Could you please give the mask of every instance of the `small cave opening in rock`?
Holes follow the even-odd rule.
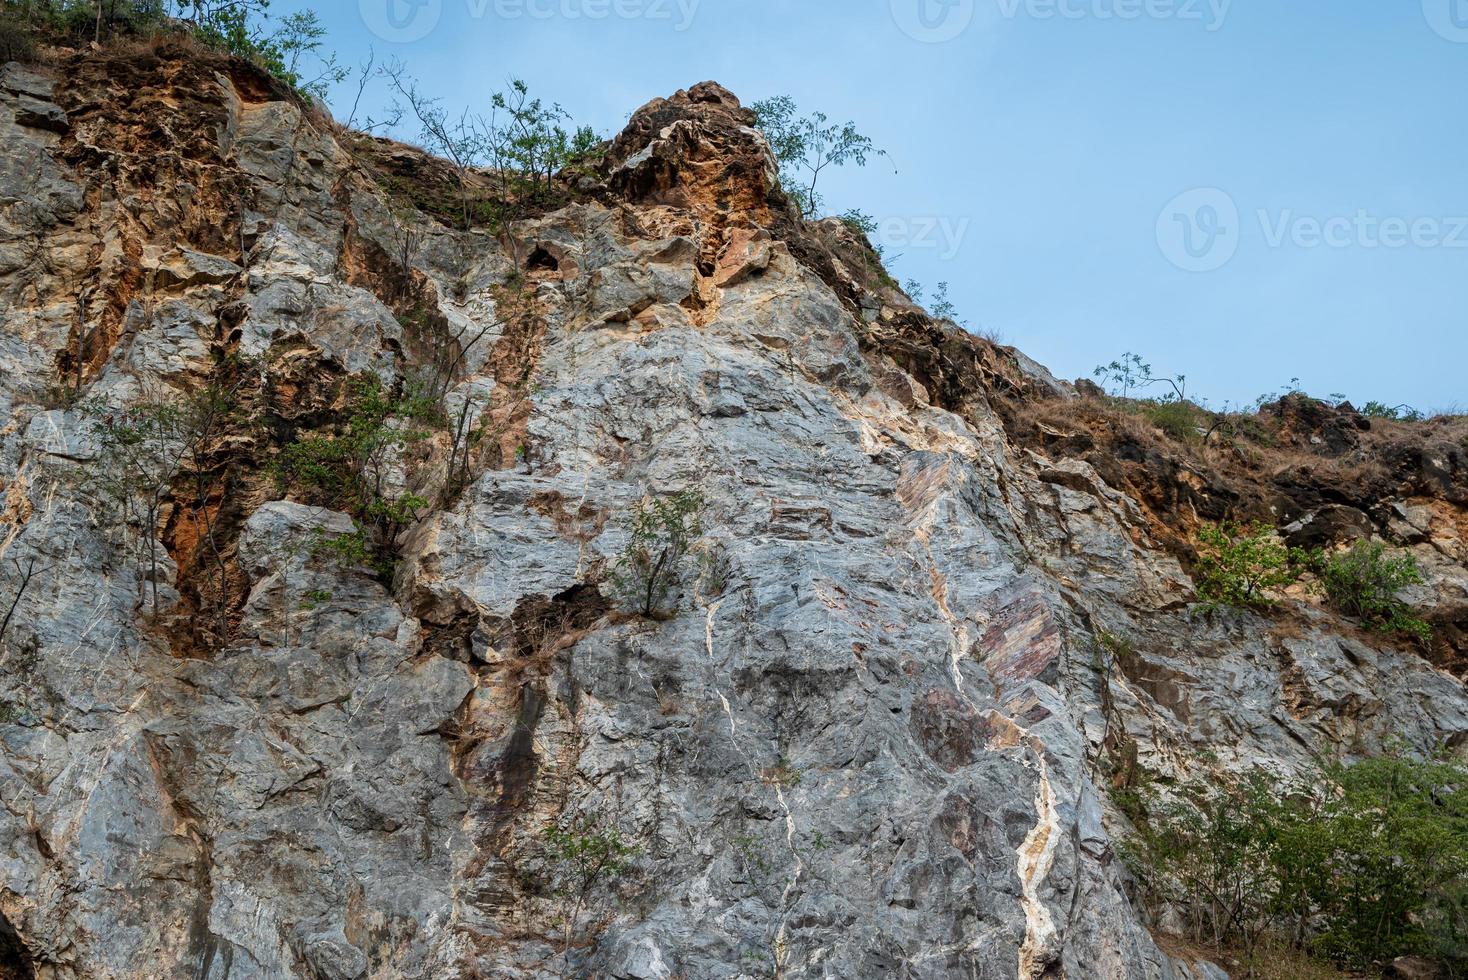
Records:
[[[4,915],[0,915],[0,980],[34,980],[35,974],[32,957],[17,932]]]
[[[541,271],[558,272],[560,267],[559,260],[543,247],[537,246],[530,254],[526,261],[527,271]]]

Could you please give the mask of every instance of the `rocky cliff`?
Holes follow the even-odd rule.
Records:
[[[1108,795],[1139,772],[1168,781],[1201,771],[1289,773],[1319,758],[1463,743],[1468,700],[1456,675],[1468,605],[1468,443],[1449,424],[1373,425],[1349,412],[1280,402],[1269,451],[1173,443],[1137,420],[1119,420],[1021,355],[931,319],[892,286],[866,242],[839,221],[804,223],[779,192],[773,158],[734,95],[709,82],[642,107],[595,167],[566,179],[554,203],[458,230],[451,169],[412,148],[344,131],[244,65],[161,47],[0,71],[0,684],[0,972],[19,977],[617,977],[1191,978],[1218,972],[1163,955],[1133,902],[1115,843],[1126,824]],[[1321,545],[1376,534],[1413,549],[1429,580],[1414,596],[1438,626],[1432,651],[1365,632],[1301,594],[1273,611],[1191,616],[1191,534],[1202,521],[1254,515]],[[452,432],[434,430],[400,448],[391,472],[426,503],[394,538],[390,564],[328,560],[300,542],[351,532],[352,519],[284,488],[271,469],[286,444],[339,422],[345,380],[373,375],[397,387],[431,364],[450,379],[442,401],[476,433],[462,460]],[[246,419],[217,431],[149,513],[117,519],[95,480],[111,415],[212,386],[236,392]],[[701,565],[664,616],[638,616],[614,600],[609,577],[640,501],[690,489],[702,494]],[[1112,657],[1100,637],[1125,637],[1127,656]]]

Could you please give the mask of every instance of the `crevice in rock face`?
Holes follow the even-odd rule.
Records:
[[[521,600],[508,622],[503,624],[491,640],[498,647],[507,647],[513,656],[513,671],[531,676],[546,676],[558,656],[594,629],[612,609],[595,585],[579,584],[551,598],[534,594]]]
[[[14,928],[4,915],[0,913],[0,980],[33,980],[36,976],[33,959],[28,949]]]
[[[463,358],[478,337],[456,335],[449,320],[440,309],[438,288],[430,278],[412,265],[414,242],[422,234],[410,226],[401,229],[402,249],[398,255],[390,253],[378,243],[362,235],[352,210],[352,190],[344,179],[334,189],[334,196],[343,221],[342,237],[337,264],[345,281],[372,294],[391,311],[403,328],[404,346],[400,352],[405,363],[427,366],[434,374],[434,381],[445,388],[458,380]]]
[[[548,324],[544,311],[534,294],[533,278],[527,282],[493,288],[501,337],[489,354],[486,370],[495,377],[496,385],[481,419],[480,454],[484,464],[497,469],[506,469],[519,464],[534,466],[534,448],[528,444],[528,427],[533,408],[533,378],[544,347]]]
[[[180,603],[168,618],[173,653],[182,657],[213,653],[231,641],[249,595],[250,579],[238,562],[238,542],[250,515],[272,494],[272,480],[265,471],[268,453],[292,433],[291,419],[298,413],[309,416],[316,399],[292,396],[300,390],[327,390],[335,372],[317,358],[293,358],[289,350],[268,354],[271,367],[266,383],[232,357],[236,344],[231,336],[217,341],[216,367],[198,383],[227,393],[234,406],[217,421],[215,429],[188,459],[199,471],[182,473],[170,490],[170,507],[159,535],[161,544],[175,563]]]

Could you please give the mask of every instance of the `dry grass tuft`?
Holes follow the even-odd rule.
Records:
[[[1343,971],[1329,962],[1311,956],[1284,943],[1264,941],[1250,954],[1234,949],[1204,947],[1174,936],[1160,935],[1154,937],[1159,949],[1173,958],[1185,963],[1209,962],[1225,968],[1235,980],[1361,980],[1361,975]]]

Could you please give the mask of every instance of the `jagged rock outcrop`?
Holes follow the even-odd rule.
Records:
[[[1190,618],[1185,526],[1227,494],[1176,462],[1097,452],[1097,438],[1022,415],[1026,403],[1076,397],[1031,361],[927,318],[873,270],[865,244],[838,221],[805,226],[780,195],[768,149],[733,95],[709,82],[642,108],[568,200],[499,229],[454,230],[403,200],[446,181],[443,166],[406,147],[339,131],[244,66],[164,50],[142,56],[74,55],[57,67],[0,72],[0,615],[18,595],[0,658],[0,955],[18,975],[49,977],[787,977],[1180,978],[1218,975],[1162,954],[1128,896],[1108,791],[1130,766],[1169,778],[1204,769],[1293,771],[1319,756],[1462,744],[1468,721],[1463,684],[1408,647],[1364,633],[1304,600],[1276,613]],[[367,371],[396,382],[446,347],[454,349],[453,406],[479,395],[485,427],[472,481],[405,531],[391,575],[325,562],[291,543],[352,529],[348,516],[280,498],[268,466],[285,441],[330,415],[335,382]],[[243,359],[253,424],[208,451],[206,486],[171,494],[157,529],[116,525],[87,479],[98,458],[96,409],[193,391]],[[705,548],[721,562],[664,621],[629,616],[614,604],[605,576],[642,496],[689,488],[705,495]],[[1462,454],[1432,459],[1447,483],[1421,482],[1362,521],[1399,522],[1430,576],[1422,598],[1468,606]],[[626,874],[595,882],[567,942],[568,900],[554,892],[544,830],[585,818],[639,849]],[[154,584],[133,552],[155,530],[165,549]],[[1108,671],[1096,637],[1128,636],[1133,656]],[[1328,496],[1290,521],[1325,521],[1343,502]]]

